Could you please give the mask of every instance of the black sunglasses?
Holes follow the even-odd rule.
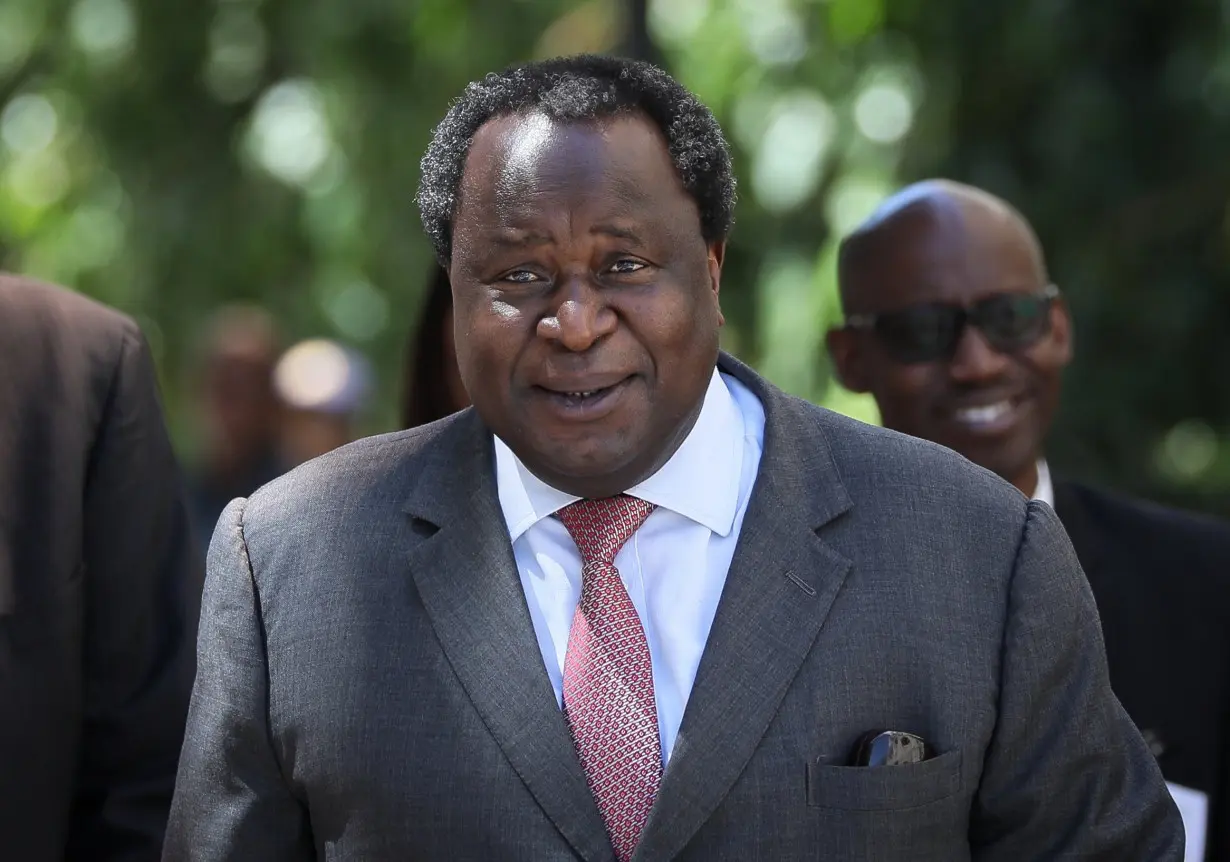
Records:
[[[857,314],[847,317],[845,328],[873,332],[893,359],[906,365],[952,358],[967,324],[975,326],[994,349],[1008,354],[1032,346],[1050,330],[1050,307],[1059,294],[1059,288],[1053,284],[1036,293],[1020,294],[1015,293],[997,294],[966,306],[940,303],[915,305],[896,311],[877,314]]]

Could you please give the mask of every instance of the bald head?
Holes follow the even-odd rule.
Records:
[[[843,242],[839,258],[839,280],[845,313],[863,318],[857,328],[839,327],[829,332],[828,345],[840,378],[850,389],[873,393],[886,427],[946,445],[1032,494],[1038,481],[1036,466],[1058,399],[1061,371],[1070,358],[1070,323],[1063,302],[1052,295],[1039,242],[1026,220],[1008,203],[979,189],[947,181],[929,181],[910,186],[886,200],[866,222]]]
[[[1047,283],[1044,255],[1033,229],[1021,214],[1007,202],[981,189],[948,180],[936,179],[913,184],[890,196],[853,232],[842,241],[839,253],[839,285],[844,309],[848,313],[867,310],[867,299],[861,294],[867,285],[868,266],[882,259],[886,250],[906,244],[913,245],[940,244],[947,246],[949,263],[954,256],[979,256],[982,251],[1019,258],[1032,271],[1039,284]]]

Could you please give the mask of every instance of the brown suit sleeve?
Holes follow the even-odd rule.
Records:
[[[134,324],[127,323],[89,459],[84,490],[83,580],[85,592],[82,659],[84,672],[82,740],[66,859],[153,861],[159,857],[169,809],[194,669],[194,647],[201,581],[200,567],[185,508],[180,477],[161,414],[154,372],[146,344]]]

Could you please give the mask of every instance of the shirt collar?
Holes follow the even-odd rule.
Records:
[[[1054,491],[1051,477],[1047,463],[1043,458],[1037,462],[1037,485],[1031,498],[1043,502],[1054,508]]]
[[[675,512],[725,537],[731,531],[738,506],[739,487],[742,471],[744,427],[743,417],[720,373],[715,367],[698,418],[682,444],[663,467],[626,493]],[[511,540],[515,541],[533,526],[579,498],[552,487],[533,474],[498,436],[494,439],[498,495]]]

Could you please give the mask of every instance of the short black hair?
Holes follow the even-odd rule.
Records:
[[[579,55],[514,66],[469,84],[437,127],[421,163],[421,176],[417,199],[424,228],[442,265],[448,267],[452,251],[452,226],[463,168],[474,134],[489,120],[504,115],[540,112],[558,120],[582,122],[639,110],[658,126],[667,141],[670,155],[685,188],[698,206],[703,238],[708,242],[725,239],[732,225],[736,183],[727,142],[715,117],[696,97],[662,69],[643,61],[592,55]]]

